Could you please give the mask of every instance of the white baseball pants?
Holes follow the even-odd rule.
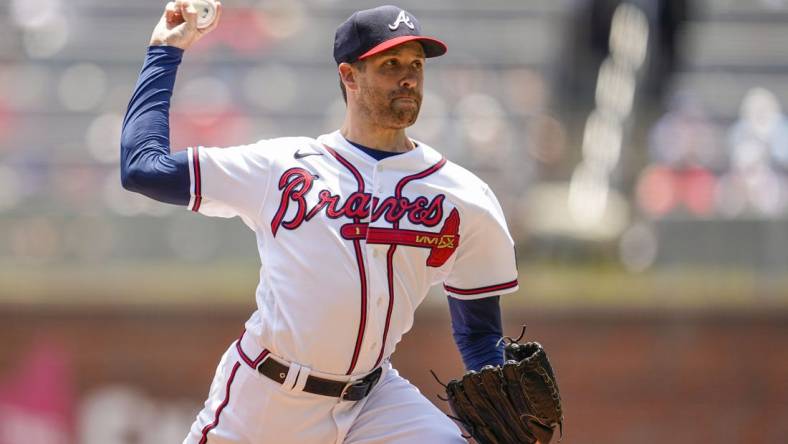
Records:
[[[384,362],[382,376],[368,396],[359,401],[347,401],[336,398],[308,393],[301,390],[309,373],[322,377],[326,376],[291,363],[285,383],[280,384],[259,373],[255,368],[260,350],[249,350],[257,346],[245,336],[231,345],[220,361],[204,408],[200,411],[183,444],[411,444],[418,443],[441,444],[467,444],[458,427],[393,368],[388,361]]]

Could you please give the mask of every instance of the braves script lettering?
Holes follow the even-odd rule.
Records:
[[[320,190],[317,195],[319,200],[310,208],[306,196],[314,185],[315,175],[302,168],[291,168],[282,175],[277,188],[283,192],[279,207],[271,223],[272,232],[275,236],[280,226],[290,230],[298,228],[303,222],[308,221],[322,211],[330,218],[347,218],[357,222],[367,218],[374,222],[382,217],[388,222],[393,224],[405,218],[415,225],[433,227],[440,223],[443,218],[443,203],[446,197],[441,194],[429,199],[421,195],[412,200],[405,197],[397,198],[391,195],[382,200],[367,193],[356,191],[352,193],[342,202],[341,197],[326,189]],[[291,205],[295,205],[297,209],[290,220],[284,220]],[[451,247],[451,241],[440,241],[429,239],[441,248],[447,244]]]

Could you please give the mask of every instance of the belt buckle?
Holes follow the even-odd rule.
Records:
[[[344,388],[340,396],[342,400],[356,401],[360,400],[367,396],[379,379],[383,370],[379,366],[378,368],[360,380],[347,384]]]

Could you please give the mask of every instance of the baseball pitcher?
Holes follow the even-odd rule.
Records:
[[[389,359],[399,341],[413,324],[414,313],[432,285],[441,284],[448,296],[453,333],[469,375],[448,385],[448,394],[457,419],[480,443],[547,442],[558,420],[541,418],[536,405],[515,406],[508,418],[484,410],[483,404],[503,405],[492,395],[477,396],[480,385],[471,376],[484,374],[500,378],[498,383],[485,382],[487,389],[505,385],[527,391],[522,375],[531,368],[550,369],[533,348],[503,355],[513,344],[502,340],[499,296],[519,289],[513,244],[499,203],[490,188],[472,173],[445,159],[437,150],[406,135],[406,129],[416,122],[422,102],[426,59],[446,54],[446,44],[424,34],[416,17],[399,7],[385,6],[356,12],[336,29],[333,51],[341,91],[347,105],[344,123],[337,131],[316,137],[284,137],[224,148],[195,146],[171,153],[169,137],[169,108],[177,71],[188,48],[219,25],[223,6],[216,1],[213,22],[198,26],[198,9],[188,0],[169,2],[155,30],[123,123],[121,146],[121,177],[124,188],[208,216],[239,217],[255,234],[262,265],[255,296],[257,307],[246,323],[244,332],[221,357],[207,400],[183,443],[189,444],[466,443],[462,430],[393,369]],[[525,424],[519,433],[496,430],[517,428],[517,420]],[[524,392],[520,405],[534,400]]]

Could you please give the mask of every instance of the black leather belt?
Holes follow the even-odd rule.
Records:
[[[351,382],[345,382],[325,379],[309,375],[306,381],[303,391],[310,393],[333,397],[339,397],[344,400],[357,401],[366,397],[378,381],[382,372],[382,368],[378,367],[362,379]],[[289,366],[283,364],[269,357],[262,362],[258,367],[259,372],[269,378],[281,384],[285,381],[289,370]]]

